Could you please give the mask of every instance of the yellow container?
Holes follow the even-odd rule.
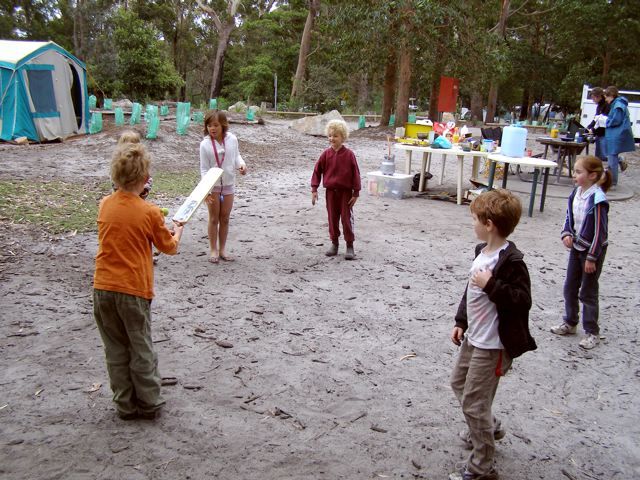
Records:
[[[427,134],[431,131],[433,127],[431,126],[414,123],[405,123],[405,137],[418,138],[417,133],[423,133]]]
[[[552,128],[550,132],[550,137],[553,138],[558,138],[559,131],[560,130],[556,128]]]

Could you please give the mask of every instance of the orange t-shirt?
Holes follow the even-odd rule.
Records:
[[[94,289],[124,293],[148,299],[153,299],[153,273],[152,244],[163,253],[172,255],[177,253],[178,244],[165,224],[164,218],[158,206],[147,202],[134,193],[119,190],[101,200],[97,219],[99,248],[96,258],[96,268],[94,276]]]

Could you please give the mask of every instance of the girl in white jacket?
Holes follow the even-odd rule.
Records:
[[[233,261],[232,257],[228,256],[225,249],[229,226],[230,214],[233,206],[235,177],[237,169],[242,175],[246,174],[246,165],[239,152],[238,141],[236,136],[228,131],[229,124],[225,113],[217,110],[207,112],[204,121],[204,131],[205,137],[200,144],[200,170],[203,177],[209,169],[215,167],[222,168],[224,172],[220,180],[213,188],[205,200],[209,212],[208,233],[210,248],[209,262],[218,263],[220,259],[227,261]]]

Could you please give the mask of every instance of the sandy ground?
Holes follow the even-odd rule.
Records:
[[[448,339],[476,244],[467,207],[422,197],[394,200],[363,195],[356,207],[356,262],[322,255],[328,243],[324,198],[312,208],[308,185],[311,169],[327,141],[294,132],[285,121],[269,121],[263,126],[232,125],[250,173],[239,179],[229,244],[236,263],[207,264],[206,209],[200,209],[186,229],[178,256],[161,258],[156,268],[153,334],[163,377],[175,377],[178,383],[162,388],[167,403],[160,420],[124,422],[115,417],[101,343],[92,315],[91,286],[96,247],[96,234],[49,236],[33,228],[2,222],[0,234],[0,478],[29,479],[273,479],[400,478],[445,479],[468,455],[456,434],[464,427],[463,416],[448,384],[457,349]],[[640,477],[640,413],[639,288],[640,253],[639,240],[640,203],[637,196],[624,202],[611,202],[610,245],[601,280],[602,344],[590,352],[578,348],[579,337],[559,338],[548,332],[563,313],[562,287],[567,255],[558,238],[564,217],[565,199],[549,198],[544,212],[523,218],[512,238],[525,254],[534,289],[530,328],[540,348],[521,357],[501,383],[493,409],[509,432],[497,447],[497,466],[504,479],[624,479]],[[108,178],[108,160],[120,130],[111,127],[102,133],[57,144],[22,147],[0,145],[1,179],[62,180],[77,182],[79,188]],[[149,143],[155,171],[197,169],[200,127],[192,127],[187,137],[176,136],[172,125],[162,124],[160,139]],[[363,175],[377,168],[386,149],[385,132],[369,129],[354,133],[348,143],[358,157]],[[634,189],[640,177],[640,159],[637,155],[621,181]],[[444,189],[455,192],[454,162],[448,162]],[[163,204],[174,212],[184,197]],[[233,348],[222,348],[213,339],[229,341]]]

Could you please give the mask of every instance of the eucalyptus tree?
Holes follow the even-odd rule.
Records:
[[[259,1],[249,4],[242,10],[241,22],[232,39],[225,64],[225,76],[223,80],[222,96],[233,98],[244,98],[250,101],[275,101],[276,96],[282,101],[286,100],[292,86],[292,74],[295,70],[299,52],[299,39],[307,18],[307,8],[303,0],[295,0],[268,5]],[[276,85],[278,89],[277,96],[275,91]]]
[[[221,89],[224,64],[226,52],[229,45],[231,34],[237,25],[236,18],[238,14],[238,10],[241,4],[241,0],[214,0],[210,3],[206,3],[206,0],[197,0],[199,7],[210,17],[214,28],[218,36],[210,90],[210,97],[214,98],[219,96]]]
[[[308,0],[308,12],[304,28],[302,33],[297,66],[295,75],[293,80],[290,98],[294,99],[299,95],[306,72],[306,67],[309,54],[311,47],[311,38],[314,27],[315,20],[319,12],[321,3],[320,0]]]

